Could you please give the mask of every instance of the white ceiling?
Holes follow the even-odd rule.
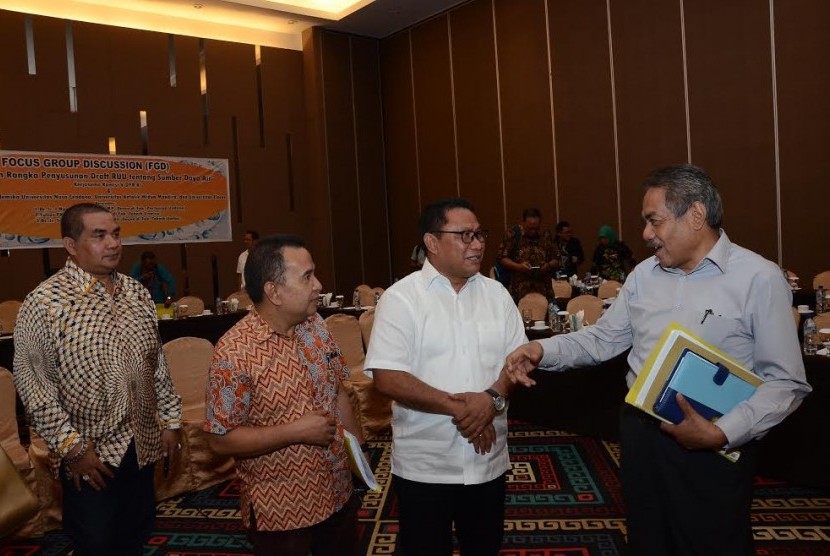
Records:
[[[0,0],[0,9],[80,21],[267,46],[302,50],[301,34],[304,30],[315,25],[348,33],[377,38],[385,37],[468,0],[165,0]]]

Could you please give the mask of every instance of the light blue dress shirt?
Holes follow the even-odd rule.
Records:
[[[752,397],[721,417],[716,424],[728,438],[728,448],[735,448],[763,435],[798,407],[811,388],[807,382],[792,310],[792,292],[779,267],[755,253],[732,243],[721,229],[718,241],[695,269],[687,273],[677,268],[663,268],[653,256],[639,264],[627,279],[618,297],[596,324],[580,331],[543,340],[544,355],[539,368],[554,370],[594,365],[630,349],[627,381],[629,388],[669,324],[674,321],[730,355],[765,381]]]

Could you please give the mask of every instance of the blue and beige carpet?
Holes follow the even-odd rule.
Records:
[[[512,465],[508,480],[504,545],[501,554],[507,556],[612,556],[625,553],[625,512],[619,479],[619,450],[616,444],[519,423],[512,423],[509,441]],[[188,495],[159,503],[156,529],[145,551],[146,556],[217,556],[251,554],[240,525],[237,481],[230,481]],[[830,555],[830,493],[792,486],[758,477],[752,517],[757,556],[801,556]],[[383,489],[379,494],[363,493],[359,520],[362,549],[368,556],[394,554],[398,511],[395,497],[389,493],[391,445],[387,439],[370,442],[372,463]],[[0,543],[0,556],[65,555],[71,546],[64,534],[56,532],[41,538]]]

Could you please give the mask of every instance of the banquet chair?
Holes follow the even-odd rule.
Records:
[[[374,321],[375,313],[374,307],[362,313],[358,318],[365,350],[368,351],[369,342]]]
[[[168,477],[164,477],[162,466],[156,465],[155,482],[156,499],[160,500],[207,487],[230,478],[234,473],[233,457],[218,455],[210,448],[207,434],[202,429],[205,417],[205,395],[208,375],[213,355],[213,346],[207,339],[192,337],[181,337],[165,343],[163,349],[175,390],[182,398],[182,425],[180,435],[181,449],[177,458],[171,460]]]
[[[22,302],[15,300],[7,300],[0,303],[0,331],[7,333],[12,332],[16,323],[18,313]]]
[[[606,299],[612,297],[616,297],[618,292],[617,291],[622,287],[622,283],[615,280],[607,280],[599,286],[597,296],[600,299]]]
[[[253,304],[252,300],[246,291],[241,290],[232,293],[228,296],[226,300],[230,302],[233,298],[238,300],[238,309],[246,309]]]
[[[365,357],[365,353],[363,343],[362,332],[357,317],[341,313],[335,313],[324,320],[327,328],[337,344],[351,371],[362,370]]]
[[[391,399],[377,391],[371,378],[362,371],[365,358],[363,346],[363,330],[355,316],[342,314],[334,314],[325,319],[326,326],[336,341],[346,361],[350,371],[350,378],[344,382],[344,387],[348,391],[355,418],[361,429],[365,439],[370,439],[389,432],[391,425]],[[374,315],[374,311],[370,310],[363,314]]]
[[[361,306],[375,306],[374,293],[371,287],[365,284],[360,284],[355,288],[359,293],[360,302]]]
[[[552,285],[555,298],[560,299],[570,299],[572,295],[572,286],[568,281],[564,280],[556,280],[552,279]]]
[[[522,297],[518,303],[519,312],[523,313],[528,308],[531,312],[532,316],[532,320],[537,321],[542,320],[542,321],[546,320],[548,302],[544,295],[535,292],[531,292]]]
[[[603,308],[603,302],[597,297],[589,294],[585,294],[576,297],[570,300],[567,305],[567,310],[569,314],[574,314],[581,310],[584,310],[584,315],[583,324],[595,324],[601,315]]]
[[[16,410],[16,392],[13,381],[12,374],[6,369],[0,366],[0,444],[7,454],[25,483],[34,494],[38,497],[40,508],[36,514],[14,532],[15,536],[26,537],[39,536],[45,533],[45,516],[49,511],[53,496],[48,496],[52,490],[53,482],[57,485],[58,492],[60,492],[60,485],[57,480],[53,481],[48,464],[48,453],[46,473],[39,476],[46,481],[42,488],[37,484],[38,476],[28,451],[23,446],[20,440]],[[57,516],[60,517],[60,503],[58,503]],[[61,526],[59,520],[54,528]],[[41,490],[46,496],[41,497]]]
[[[203,300],[195,296],[184,296],[177,301],[179,306],[186,305],[187,309],[179,314],[182,316],[188,316],[201,315],[205,307]]]
[[[819,285],[823,286],[825,290],[830,290],[830,271],[824,271],[817,274],[813,279],[813,290],[818,289]]]
[[[385,289],[381,287],[373,287],[372,290],[372,296],[373,294],[371,305],[375,306],[377,302],[375,298],[376,295],[378,298],[383,295]]]

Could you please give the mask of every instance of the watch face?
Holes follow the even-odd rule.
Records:
[[[506,405],[506,399],[501,396],[497,396],[499,397],[494,398],[494,406],[497,412],[499,412],[503,411]]]

